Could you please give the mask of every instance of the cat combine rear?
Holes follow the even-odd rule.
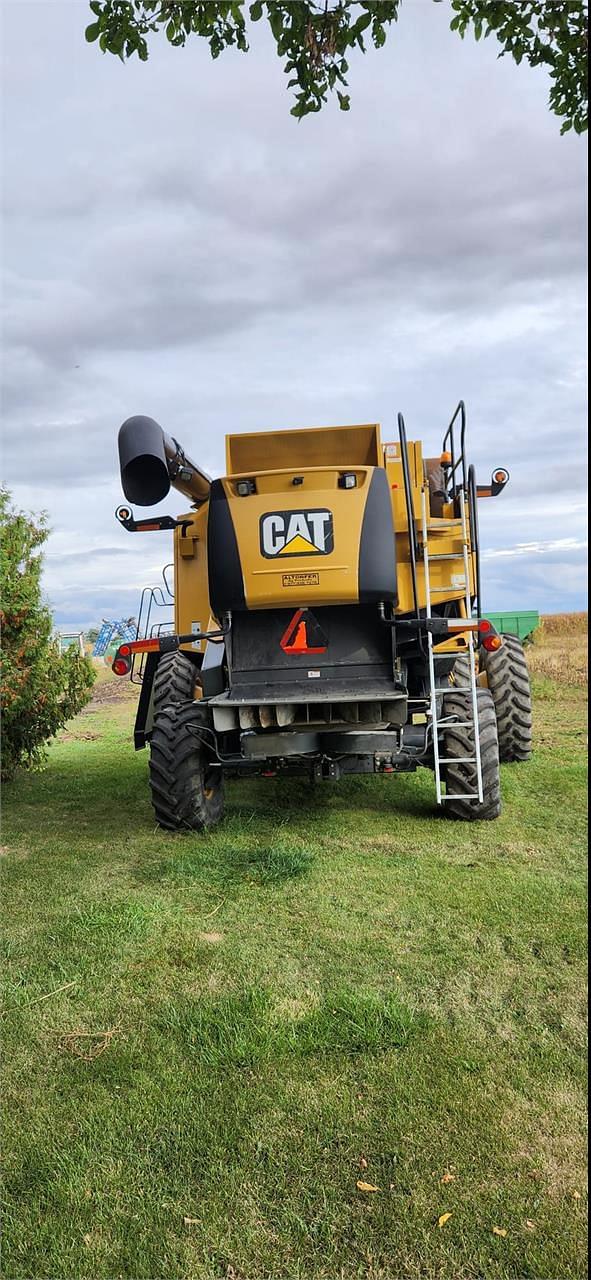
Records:
[[[117,517],[128,532],[171,529],[174,541],[174,634],[149,632],[121,645],[112,665],[116,675],[134,674],[140,661],[142,682],[135,727],[135,748],[149,745],[151,798],[159,825],[174,831],[208,829],[223,817],[224,777],[304,775],[318,783],[356,774],[397,775],[425,767],[434,772],[436,804],[446,816],[463,820],[495,819],[501,811],[499,760],[524,761],[531,753],[531,698],[523,649],[515,636],[500,636],[481,610],[477,501],[500,494],[509,477],[504,467],[494,471],[489,485],[479,486],[466,454],[466,414],[461,401],[435,457],[424,457],[421,441],[408,442],[401,414],[396,441],[382,444],[377,424],[230,435],[226,442],[226,476],[212,481],[150,417],[130,417],[118,432],[122,485],[129,504],[152,505],[164,500],[172,485],[190,501],[181,515],[137,520],[130,505],[118,508]]]

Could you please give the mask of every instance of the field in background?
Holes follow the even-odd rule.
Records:
[[[207,838],[155,831],[146,789],[146,756],[130,746],[135,690],[102,668],[93,701],[53,745],[48,769],[5,788],[2,868],[4,881],[4,1277],[158,1280],[548,1280],[587,1276],[585,1213],[586,722],[585,713],[586,615],[546,619],[528,653],[535,691],[535,754],[531,764],[502,768],[504,812],[499,822],[464,827],[433,816],[433,777],[361,778],[322,787],[262,780],[229,786],[226,822]]]
[[[534,642],[528,649],[528,664],[532,675],[542,677],[573,685],[587,685],[587,641],[588,617],[586,613],[547,615],[542,617],[541,624],[534,635]]]

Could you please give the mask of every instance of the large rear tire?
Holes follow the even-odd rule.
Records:
[[[443,811],[446,816],[465,821],[494,820],[500,815],[501,807],[499,753],[495,709],[491,693],[484,689],[477,689],[478,723],[483,795],[483,802],[478,801],[478,779],[476,763],[466,763],[466,756],[473,762],[476,752],[472,699],[471,693],[448,691],[443,698],[442,719],[454,718],[442,726],[441,756],[454,762],[442,765],[441,772],[447,794],[457,797],[444,803]]]
[[[196,684],[199,674],[198,669],[186,652],[178,650],[173,652],[163,654],[158,663],[154,677],[153,696],[154,713],[156,714],[164,707],[173,703],[181,703],[194,699]]]
[[[488,686],[493,698],[497,720],[500,758],[502,762],[526,761],[530,758],[532,750],[532,702],[529,675],[524,650],[519,638],[511,634],[502,634],[503,645],[497,650],[489,652],[484,649],[480,650],[480,668],[485,672]]]
[[[468,652],[464,652],[459,654],[455,661],[451,674],[450,684],[464,688],[470,685],[470,657]]]
[[[223,817],[224,799],[223,774],[210,745],[212,729],[207,707],[198,702],[185,702],[164,706],[155,716],[150,745],[150,785],[152,802],[159,826],[172,831],[192,830],[203,831],[215,826]]]

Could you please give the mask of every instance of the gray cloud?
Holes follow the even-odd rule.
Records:
[[[353,59],[351,112],[344,116],[332,107],[299,125],[289,117],[282,70],[257,27],[251,53],[212,60],[198,44],[179,52],[157,44],[147,66],[119,64],[83,42],[85,10],[78,2],[7,2],[5,12],[5,302],[4,474],[23,504],[48,507],[54,530],[46,572],[52,601],[69,623],[83,598],[97,610],[106,594],[127,599],[125,582],[101,576],[107,553],[137,584],[156,553],[113,523],[119,496],[115,431],[129,413],[148,412],[179,437],[213,474],[222,472],[225,431],[378,420],[391,438],[397,409],[404,409],[408,430],[434,452],[459,395],[468,401],[472,455],[482,476],[505,464],[513,477],[505,494],[482,513],[483,530],[490,550],[549,540],[548,522],[559,520],[565,537],[580,539],[583,520],[585,194],[582,138],[563,137],[546,107],[546,74],[498,60],[492,43],[460,42],[449,30],[444,5],[409,6],[383,52]],[[524,555],[487,562],[486,577],[500,601],[526,573],[541,602],[555,596]],[[572,546],[563,562],[579,569]],[[558,494],[557,514],[547,504]]]

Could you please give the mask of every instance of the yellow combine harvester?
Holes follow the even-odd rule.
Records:
[[[142,677],[135,731],[136,748],[149,744],[152,800],[159,825],[172,830],[209,828],[222,817],[224,776],[298,774],[333,781],[347,774],[409,772],[421,765],[434,770],[437,802],[449,816],[467,820],[496,818],[500,811],[499,759],[524,761],[531,752],[531,700],[524,654],[516,637],[501,637],[481,614],[477,500],[500,493],[509,478],[505,469],[496,469],[488,486],[479,486],[465,456],[465,406],[460,402],[437,456],[424,458],[421,442],[408,442],[401,414],[397,442],[382,444],[377,424],[227,436],[225,477],[212,481],[151,418],[130,417],[118,433],[122,484],[127,501],[149,506],[166,498],[172,484],[191,501],[189,512],[137,521],[129,507],[121,506],[116,515],[126,530],[174,530],[174,634],[158,634],[157,627],[120,646],[112,665],[115,674]]]

